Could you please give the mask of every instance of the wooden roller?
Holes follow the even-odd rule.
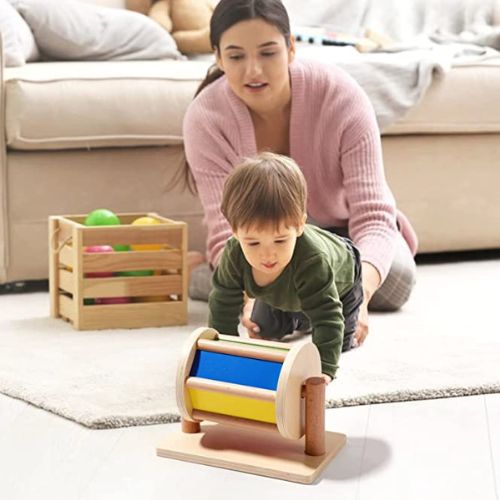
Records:
[[[234,336],[221,335],[215,329],[199,328],[193,332],[184,345],[177,371],[176,392],[177,403],[183,422],[183,431],[188,432],[197,432],[200,421],[205,420],[262,430],[274,430],[287,439],[300,439],[305,433],[305,401],[303,397],[303,388],[307,379],[321,376],[321,364],[317,348],[311,343],[291,346],[282,343],[242,338]],[[318,454],[318,447],[309,439],[311,454]]]

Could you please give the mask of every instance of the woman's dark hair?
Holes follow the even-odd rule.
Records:
[[[290,44],[290,24],[288,14],[281,0],[221,0],[216,6],[212,14],[210,24],[210,41],[213,49],[219,51],[220,47],[220,40],[224,32],[237,23],[258,18],[276,27],[284,36],[287,46]],[[195,93],[195,97],[207,86],[221,77],[225,73],[214,64],[209,69],[204,80],[202,82]],[[189,166],[186,162],[183,170],[179,171],[180,175],[176,175],[174,182],[175,184],[183,178],[184,184],[193,194],[196,193],[196,186]]]

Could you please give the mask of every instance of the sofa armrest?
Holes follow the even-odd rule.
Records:
[[[0,135],[0,284],[6,281],[8,250],[7,211],[7,164],[5,128],[5,96],[4,73],[4,64],[3,39],[0,33],[0,124],[1,128]]]

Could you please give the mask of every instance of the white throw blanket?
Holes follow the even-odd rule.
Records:
[[[372,53],[359,53],[352,47],[336,47],[302,44],[297,48],[299,56],[335,63],[353,76],[368,94],[374,106],[379,125],[382,131],[403,117],[406,112],[419,101],[435,77],[440,77],[453,67],[473,63],[487,59],[500,57],[500,25],[492,25],[500,20],[500,2],[495,0],[355,0],[348,2],[337,0],[304,2],[300,0],[285,0],[293,25],[323,27],[333,31],[359,36],[368,28],[395,41],[392,44]]]

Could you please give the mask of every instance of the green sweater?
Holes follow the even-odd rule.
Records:
[[[306,225],[304,232],[297,240],[292,259],[275,281],[264,287],[257,286],[253,278],[252,269],[245,258],[238,241],[234,238],[228,239],[219,264],[213,275],[213,289],[209,298],[209,326],[224,334],[238,335],[237,328],[244,301],[243,292],[252,298],[256,298],[280,310],[295,312],[303,311],[309,318],[313,327],[312,340],[319,350],[322,366],[322,372],[334,378],[341,352],[344,330],[344,323],[341,298],[352,288],[354,280],[354,259],[344,240],[315,226]]]

